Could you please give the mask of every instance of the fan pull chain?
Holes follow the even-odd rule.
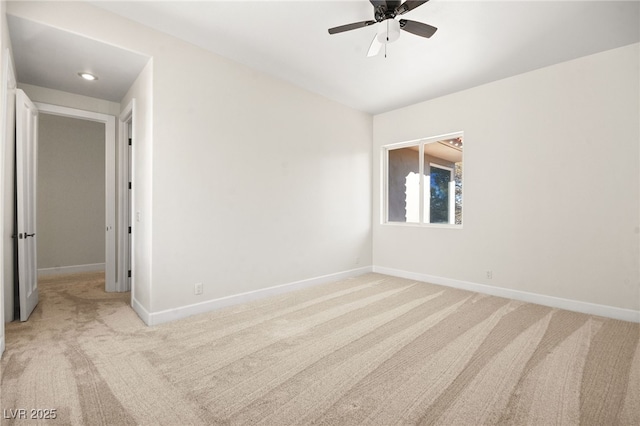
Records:
[[[387,57],[387,46],[389,42],[389,19],[387,19],[386,21],[387,29],[386,36],[387,44],[386,42],[384,46],[385,48],[385,60]]]
[[[389,41],[389,19],[386,20],[387,27],[386,38],[388,44]]]

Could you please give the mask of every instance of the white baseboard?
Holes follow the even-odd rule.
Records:
[[[0,341],[0,359],[1,359],[5,349],[5,340],[4,335],[2,335]]]
[[[440,277],[379,266],[373,266],[373,272],[435,284],[506,298],[567,310],[577,312],[620,320],[639,323],[640,321],[640,311],[609,306],[539,294],[499,287]]]
[[[144,323],[148,326],[153,325],[149,322],[151,321],[149,312],[133,297],[132,298],[131,304],[132,308]]]
[[[139,307],[148,317],[148,322],[143,316],[134,306],[134,309],[147,325],[151,326],[169,322],[208,312],[226,307],[249,302],[255,300],[313,286],[316,285],[348,278],[371,272],[373,267],[369,266],[313,278],[280,285],[258,290],[206,301],[199,303],[162,311],[149,313],[145,311],[141,306]]]
[[[65,266],[49,268],[42,268],[37,270],[38,277],[47,276],[69,274],[79,273],[86,272],[94,272],[105,271],[105,263],[97,263],[95,264],[75,265],[69,266]]]

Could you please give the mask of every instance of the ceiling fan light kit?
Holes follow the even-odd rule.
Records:
[[[378,26],[377,33],[377,38],[380,43],[390,43],[396,41],[400,36],[400,22],[394,19],[387,19]]]
[[[378,25],[376,35],[373,40],[368,51],[367,56],[375,56],[379,53],[381,46],[387,44],[396,41],[400,35],[400,29],[425,38],[430,38],[438,29],[430,25],[419,22],[404,19],[396,20],[396,16],[404,14],[427,2],[429,0],[408,0],[403,3],[396,0],[369,0],[374,8],[374,20],[363,21],[331,28],[328,30],[329,34],[335,34],[369,26],[376,24]]]

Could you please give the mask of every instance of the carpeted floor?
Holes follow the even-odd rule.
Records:
[[[83,274],[40,281],[40,303],[28,322],[6,325],[6,351],[1,362],[0,403],[3,425],[22,424],[26,421],[7,419],[24,408],[27,417],[46,413],[31,410],[55,410],[56,420],[27,421],[32,424],[180,424],[333,424],[425,424],[640,425],[640,325],[601,318],[375,274],[369,274],[227,309],[152,328],[145,327],[128,305],[129,294],[106,294],[102,274]]]

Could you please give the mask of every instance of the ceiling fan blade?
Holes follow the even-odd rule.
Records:
[[[401,1],[402,0],[387,0],[386,2],[388,10],[391,11],[395,10],[396,8],[400,7]]]
[[[373,39],[367,54],[367,57],[370,57],[377,56],[380,51],[382,44],[378,39],[376,34]]]
[[[400,28],[406,31],[411,33],[422,37],[429,38],[437,31],[437,28],[430,25],[415,21],[400,19]]]
[[[401,0],[370,0],[370,3],[376,8],[379,6],[387,6],[387,10],[394,10],[395,8],[400,6]]]
[[[328,29],[329,34],[334,34],[352,30],[365,27],[376,23],[376,21],[370,20],[369,21],[365,21],[354,23],[344,25]]]
[[[430,0],[407,0],[402,4],[395,9],[396,14],[401,15],[406,13],[416,8],[429,1]]]

